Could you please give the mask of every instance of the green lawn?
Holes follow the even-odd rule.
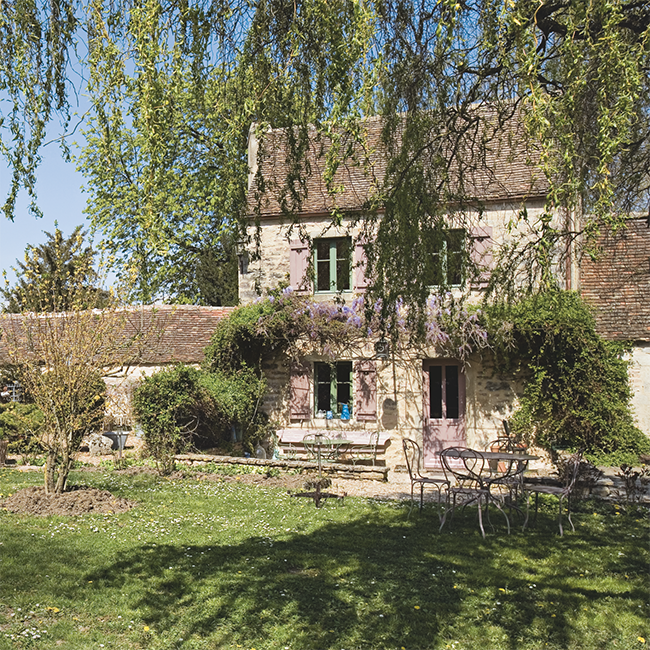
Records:
[[[650,641],[648,512],[620,513],[611,505],[587,503],[575,514],[576,531],[559,538],[551,510],[542,512],[536,529],[507,535],[497,512],[493,517],[498,529],[482,540],[474,513],[469,510],[455,518],[453,527],[439,535],[436,511],[432,507],[409,516],[408,504],[389,504],[349,498],[341,505],[331,502],[317,510],[310,500],[290,498],[283,490],[228,483],[190,480],[171,481],[148,475],[129,477],[111,472],[73,473],[72,483],[92,485],[138,501],[140,506],[123,515],[35,518],[0,512],[0,648],[46,648],[257,649],[476,649],[485,650],[645,648]],[[42,474],[0,470],[0,493],[6,495],[22,487],[41,483]]]

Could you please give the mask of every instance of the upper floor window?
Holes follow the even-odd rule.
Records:
[[[352,361],[340,361],[333,364],[319,362],[314,364],[315,374],[315,412],[324,414],[330,410],[336,416],[340,417],[343,405],[347,404],[351,413],[352,409]]]
[[[318,239],[314,241],[315,256],[316,292],[348,291],[351,287],[351,239],[347,237],[341,238],[330,238]]]
[[[433,250],[429,257],[426,271],[427,285],[432,286],[443,286],[448,287],[459,286],[463,284],[464,276],[463,272],[465,248],[465,231],[461,229],[456,229],[443,232],[433,246]]]

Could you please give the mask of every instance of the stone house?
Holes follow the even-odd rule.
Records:
[[[351,351],[331,362],[307,348],[299,363],[279,356],[265,368],[270,388],[264,408],[277,425],[280,438],[296,440],[310,430],[342,432],[347,439],[362,441],[376,430],[385,444],[384,460],[389,467],[404,465],[401,438],[415,438],[423,447],[425,468],[437,467],[436,451],[457,444],[482,449],[503,432],[503,422],[513,411],[521,386],[516,378],[495,376],[489,355],[474,354],[464,363],[456,358],[439,356],[433,346],[382,355],[370,339],[364,349]],[[379,153],[372,173],[352,164],[339,166],[332,184],[343,189],[333,196],[327,191],[323,177],[328,141],[315,138],[307,155],[310,172],[300,190],[302,197],[298,212],[287,218],[287,197],[281,190],[288,172],[286,134],[282,129],[265,132],[261,145],[253,129],[249,137],[249,241],[259,242],[240,253],[239,297],[243,305],[283,284],[317,302],[337,300],[349,304],[365,290],[364,253],[356,214],[372,191],[372,179],[385,171],[385,162]],[[524,207],[531,219],[543,211],[548,186],[537,168],[528,162],[532,157],[516,143],[508,142],[488,153],[486,169],[475,176],[473,189],[481,204],[471,227],[453,228],[436,258],[450,286],[470,282],[453,263],[455,253],[469,246],[471,258],[488,274],[495,250],[510,240],[514,218]],[[649,433],[648,382],[640,377],[642,365],[648,376],[648,347],[636,351],[634,359],[640,373],[633,379],[640,391],[635,399],[640,424]],[[556,272],[565,289],[580,289],[580,268],[570,250]],[[604,262],[587,267],[584,295],[599,302],[597,273],[610,267]],[[379,119],[364,120],[367,149],[381,151]],[[613,294],[607,294],[609,307],[605,303],[598,323],[604,332],[615,325],[612,314],[618,315]],[[648,307],[635,322],[636,339],[648,341]],[[629,233],[645,246],[645,272],[648,264],[648,235],[635,226]],[[470,299],[478,300],[485,286],[480,279],[469,286]],[[342,217],[336,226],[330,216],[335,208]],[[629,336],[628,323],[621,323],[621,336]],[[636,294],[629,313],[635,312],[640,295]],[[557,219],[574,219],[572,214],[558,214]]]

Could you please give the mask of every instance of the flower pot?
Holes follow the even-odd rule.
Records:
[[[109,438],[112,442],[111,450],[117,450],[121,451],[124,449],[128,436],[128,432],[124,431],[107,431],[109,432],[104,432],[104,436]]]

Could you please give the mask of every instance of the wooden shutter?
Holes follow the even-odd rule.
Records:
[[[470,258],[472,262],[478,269],[478,275],[474,276],[471,285],[473,289],[485,289],[488,283],[493,265],[493,260],[492,249],[493,245],[492,234],[493,230],[491,226],[483,225],[475,227],[470,236],[470,246],[471,244]]]
[[[311,284],[308,275],[310,248],[308,243],[299,240],[295,240],[290,243],[290,284],[294,292],[301,293],[311,293]]]
[[[374,361],[366,360],[355,362],[355,399],[353,407],[353,417],[357,420],[377,420],[377,380],[376,365]]]
[[[354,250],[354,257],[353,288],[355,291],[362,292],[367,288],[366,269],[367,260],[366,257],[365,250],[362,243],[356,242]]]
[[[310,394],[311,364],[294,362],[291,366],[290,377],[290,416],[292,420],[307,420],[311,417]]]

